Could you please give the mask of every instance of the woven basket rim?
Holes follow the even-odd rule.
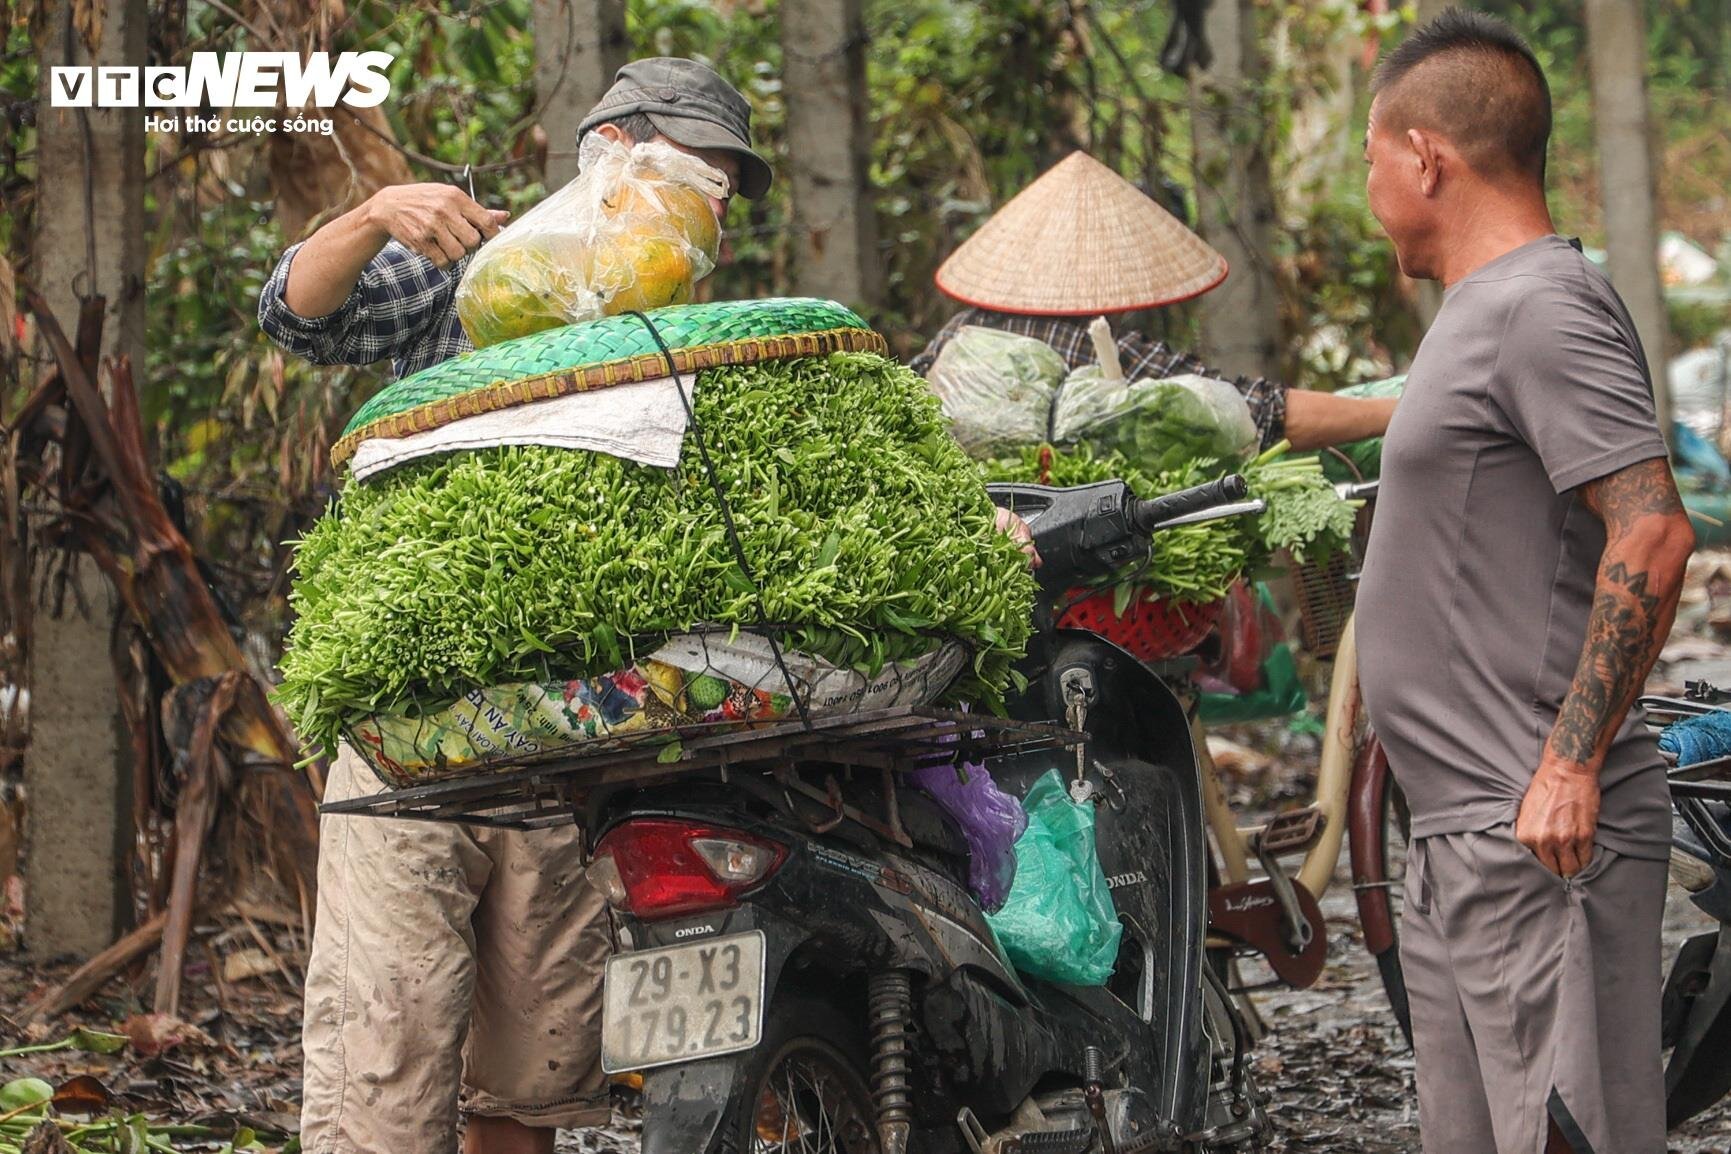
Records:
[[[364,441],[382,437],[400,438],[435,429],[460,419],[578,393],[668,376],[667,359],[659,351],[570,367],[508,380],[495,380],[456,394],[383,416],[343,435],[331,449],[332,467],[340,468]],[[848,352],[889,353],[886,338],[869,328],[849,326],[741,339],[670,349],[675,372],[693,373],[712,368]]]

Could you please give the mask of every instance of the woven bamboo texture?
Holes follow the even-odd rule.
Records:
[[[944,293],[969,305],[1011,313],[1041,315],[1094,315],[1148,308],[1193,297],[1219,284],[1228,275],[1225,259],[1158,204],[1112,170],[1082,152],[1074,152],[1008,202],[949,257],[936,273],[935,282]]]
[[[360,408],[332,450],[333,465],[341,467],[362,441],[379,437],[398,438],[434,429],[459,419],[575,393],[667,376],[668,364],[645,325],[635,316],[619,315],[567,326],[504,342],[457,357],[390,384]],[[672,355],[674,369],[683,374],[721,366],[822,355],[840,351],[887,353],[887,342],[852,311],[833,302],[808,297],[671,306],[648,313]]]

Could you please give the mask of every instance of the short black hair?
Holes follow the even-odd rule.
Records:
[[[1546,151],[1552,125],[1552,102],[1544,71],[1530,46],[1516,30],[1496,16],[1452,6],[1413,33],[1383,59],[1372,78],[1371,92],[1382,98],[1379,113],[1397,132],[1410,128],[1432,129],[1449,139],[1474,169],[1487,175],[1523,174],[1543,183]]]
[[[613,124],[634,143],[643,143],[651,141],[659,134],[659,130],[647,114],[640,112],[632,112],[602,121],[591,127],[588,131],[593,131],[602,124]]]

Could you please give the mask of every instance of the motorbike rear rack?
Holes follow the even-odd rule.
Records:
[[[1722,757],[1696,763],[1685,767],[1668,766],[1667,774],[1671,793],[1674,798],[1685,798],[1701,800],[1731,801],[1731,757]]]
[[[500,828],[535,829],[571,823],[581,794],[601,786],[659,784],[705,770],[719,770],[724,781],[729,772],[784,771],[794,760],[882,770],[884,774],[1076,746],[1086,740],[1086,734],[1054,723],[1024,721],[924,707],[898,708],[813,719],[809,726],[796,721],[760,728],[693,735],[688,729],[676,746],[663,733],[597,752],[574,755],[568,750],[524,756],[496,763],[484,772],[323,804],[322,813],[467,823]]]

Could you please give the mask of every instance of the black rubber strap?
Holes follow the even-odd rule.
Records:
[[[721,513],[726,533],[737,563],[752,587],[757,613],[755,627],[768,641],[777,667],[782,674],[803,726],[807,729],[813,728],[807,706],[788,668],[774,628],[770,624],[761,589],[738,534],[730,504],[710,455],[691,401],[687,396],[670,350],[653,322],[642,311],[632,310],[628,312],[643,323],[663,356],[688,420],[704,471]]]

